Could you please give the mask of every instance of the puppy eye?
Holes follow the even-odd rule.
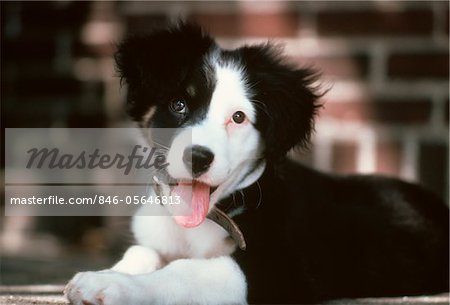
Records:
[[[169,107],[171,111],[176,113],[183,114],[186,112],[186,103],[184,100],[180,99],[177,99],[170,102]]]
[[[236,124],[240,124],[244,122],[246,118],[245,114],[242,111],[238,111],[234,113],[232,117],[233,120]]]

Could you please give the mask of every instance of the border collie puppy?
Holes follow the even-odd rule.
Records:
[[[314,117],[319,106],[317,93],[313,85],[317,75],[309,69],[300,69],[289,64],[271,44],[247,46],[232,50],[221,49],[213,39],[196,26],[182,23],[144,36],[132,37],[120,44],[116,56],[118,71],[128,87],[128,113],[144,128],[180,128],[172,137],[167,153],[168,165],[164,173],[154,177],[155,183],[153,194],[179,195],[184,205],[190,207],[190,214],[178,217],[163,205],[151,208],[160,210],[168,216],[144,216],[142,210],[133,218],[132,227],[138,245],[131,247],[120,261],[108,271],[78,273],[67,286],[65,293],[73,304],[237,304],[256,303],[318,303],[329,299],[430,294],[448,291],[449,249],[449,210],[445,203],[421,187],[394,179],[371,176],[340,176],[321,173],[288,160],[285,155],[291,148],[307,144],[313,128]]]

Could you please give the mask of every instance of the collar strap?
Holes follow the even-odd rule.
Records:
[[[240,230],[237,224],[224,212],[218,208],[214,207],[206,217],[215,222],[227,231],[231,237],[236,243],[241,250],[246,250],[246,242],[243,234]]]

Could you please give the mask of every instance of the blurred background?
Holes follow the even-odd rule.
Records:
[[[342,173],[380,173],[422,183],[448,201],[449,81],[449,5],[447,1],[272,1],[196,2],[182,1],[152,2],[130,1],[117,2],[97,1],[5,2],[1,1],[1,112],[2,140],[5,128],[66,127],[119,127],[129,125],[124,110],[125,87],[121,91],[112,58],[116,42],[129,33],[142,33],[181,17],[199,23],[218,39],[220,45],[227,48],[270,40],[284,45],[286,53],[300,66],[311,66],[323,72],[323,85],[331,89],[323,99],[325,105],[317,122],[315,135],[310,150],[302,153],[292,153],[292,157],[321,170]],[[76,271],[109,267],[133,240],[125,217],[5,217],[0,215],[0,284],[63,283]]]

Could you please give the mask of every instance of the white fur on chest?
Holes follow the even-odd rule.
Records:
[[[229,255],[235,250],[236,246],[234,242],[228,238],[228,234],[222,227],[207,218],[200,226],[193,228],[183,228],[176,224],[170,215],[160,216],[140,216],[145,212],[142,208],[133,219],[132,224],[132,230],[137,241],[140,245],[154,249],[168,262],[180,258],[208,258]],[[162,206],[158,207],[152,206],[151,209],[166,209]],[[160,210],[162,215],[164,210]]]

